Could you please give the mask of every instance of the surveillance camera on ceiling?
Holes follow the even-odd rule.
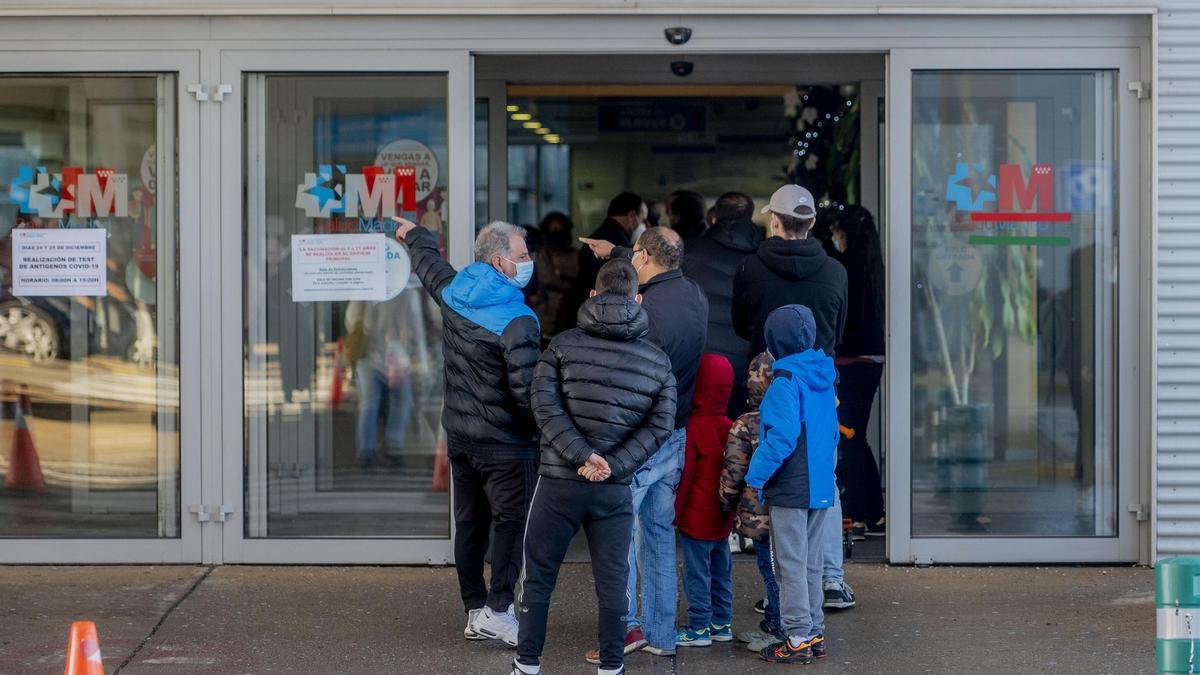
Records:
[[[682,27],[672,27],[664,29],[664,35],[668,42],[674,45],[682,45],[688,42],[692,34],[692,28]]]
[[[669,65],[673,74],[679,77],[687,77],[694,71],[694,63],[687,61],[674,61]]]

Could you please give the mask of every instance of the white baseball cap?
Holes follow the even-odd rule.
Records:
[[[803,187],[793,184],[789,184],[781,187],[774,192],[768,204],[761,209],[761,213],[765,214],[773,212],[782,215],[803,218],[813,218],[816,214],[815,201],[811,193]]]

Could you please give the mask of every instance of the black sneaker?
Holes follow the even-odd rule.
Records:
[[[868,530],[867,524],[863,522],[854,522],[851,527],[850,531],[851,541],[864,541],[866,538],[866,534]]]
[[[816,659],[811,645],[808,641],[801,643],[799,647],[793,647],[788,639],[762,649],[759,657],[770,663],[799,664],[812,664]]]
[[[827,647],[823,634],[810,639],[809,642],[815,659],[823,659],[828,656]]]
[[[854,607],[856,602],[854,593],[850,586],[844,582],[840,582],[831,580],[826,580],[823,584],[824,598],[823,607],[830,609],[849,609]]]
[[[756,613],[761,614],[765,614],[765,609],[768,603],[767,598],[763,598],[756,602],[753,608]]]
[[[882,517],[874,523],[867,524],[866,532],[866,536],[873,537],[879,537],[886,536],[886,519]]]

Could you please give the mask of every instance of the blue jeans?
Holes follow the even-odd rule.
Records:
[[[688,627],[698,631],[711,625],[723,626],[731,624],[733,615],[732,560],[728,539],[713,541],[698,540],[680,532],[684,562],[684,591],[688,604]]]
[[[828,509],[824,533],[822,558],[823,568],[823,581],[834,581],[838,583],[844,583],[844,551],[843,514],[839,491],[835,489],[835,498],[834,505]]]
[[[755,542],[756,562],[765,587],[767,600],[764,616],[766,623],[775,630],[779,630],[781,625],[780,610],[779,589],[772,565],[770,542],[768,540],[761,542]]]
[[[374,456],[377,443],[378,420],[383,398],[386,393],[388,406],[384,426],[384,434],[387,444],[403,447],[413,403],[413,398],[410,380],[406,379],[399,382],[395,388],[389,388],[386,373],[363,358],[355,366],[358,387],[359,405],[357,427],[358,458],[369,459]]]
[[[676,633],[675,619],[677,599],[675,532],[673,525],[675,496],[682,471],[686,436],[684,428],[674,431],[668,439],[634,475],[631,486],[635,519],[629,554],[628,598],[627,627],[642,626],[648,643],[654,647],[666,650],[675,649]],[[641,577],[641,615],[638,602],[638,581]]]

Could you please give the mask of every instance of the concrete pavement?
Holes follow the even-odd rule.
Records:
[[[505,673],[512,653],[496,643],[468,643],[460,637],[463,620],[454,572],[450,568],[229,566],[213,568],[180,566],[0,567],[0,673],[44,673],[61,671],[69,622],[82,617],[97,620],[107,672],[136,673]],[[1151,673],[1154,668],[1153,572],[1149,569],[1073,567],[1025,568],[908,568],[854,562],[846,571],[859,596],[859,607],[830,617],[831,658],[804,671],[833,673]],[[580,658],[595,634],[595,606],[589,565],[566,565],[554,603],[543,673],[595,673]],[[674,660],[636,653],[627,661],[630,673],[764,673],[794,670],[762,663],[738,644],[684,651]],[[750,628],[759,618],[749,609],[761,592],[752,558],[737,555],[735,567],[735,630]]]

